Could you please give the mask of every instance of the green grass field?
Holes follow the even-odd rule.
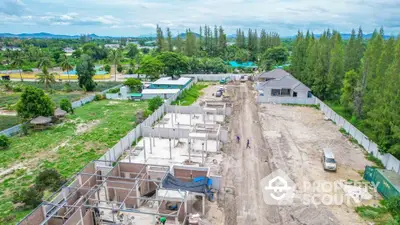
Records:
[[[108,81],[106,82],[97,82],[97,85],[95,89],[96,93],[118,85],[122,83],[120,82]],[[16,81],[12,81],[11,84],[14,85],[25,85],[34,86],[42,89],[46,89],[43,83],[35,82],[23,81],[25,82]],[[64,90],[64,85],[65,87],[66,82],[57,82],[51,85],[51,89],[58,91],[60,91]],[[79,87],[78,82],[70,82],[70,89],[73,91],[82,91],[82,88]]]
[[[0,166],[5,169],[10,168],[18,164],[22,167],[6,177],[1,178],[0,189],[0,224],[14,224],[21,219],[31,211],[31,209],[23,210],[14,209],[12,201],[13,192],[32,185],[34,178],[42,168],[56,168],[64,177],[68,178],[77,172],[89,162],[98,158],[114,145],[132,129],[135,127],[135,113],[138,109],[147,108],[147,102],[112,101],[104,100],[103,101],[93,102],[76,109],[75,115],[69,115],[64,123],[55,126],[47,130],[35,132],[31,132],[28,136],[11,138],[11,145],[9,149],[0,152]],[[84,124],[88,124],[86,131],[76,132]]]
[[[201,90],[207,87],[208,85],[209,84],[202,83],[198,83],[196,84],[195,84],[190,88],[184,91],[183,92],[176,100],[177,101],[172,102],[172,105],[177,105],[179,104],[183,106],[188,106],[192,104],[201,96],[202,92]]]
[[[71,102],[76,101],[82,98],[86,95],[82,92],[70,92],[68,93],[64,92],[58,91],[54,93],[47,93],[56,105],[57,106],[58,106],[61,99],[66,98],[70,100]],[[19,91],[19,93],[11,92],[4,92],[0,93],[0,108],[11,107],[10,109],[13,109],[13,107],[18,101],[21,94]]]
[[[20,123],[20,119],[16,116],[2,115],[0,115],[0,131],[11,127],[16,125]]]

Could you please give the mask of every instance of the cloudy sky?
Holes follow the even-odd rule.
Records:
[[[343,33],[349,33],[352,28],[362,27],[365,33],[370,33],[376,28],[383,26],[386,34],[397,35],[400,31],[400,0],[0,0],[0,32],[18,33],[47,32],[58,34],[70,34],[95,33],[99,35],[122,36],[132,36],[154,34],[156,23],[165,28],[170,27],[174,33],[184,32],[187,27],[197,31],[200,25],[222,25],[228,34],[235,33],[236,28],[254,28],[277,32],[284,36],[294,35],[299,30],[311,29],[314,33],[319,33],[327,28],[336,29]]]

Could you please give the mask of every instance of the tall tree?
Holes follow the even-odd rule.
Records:
[[[221,25],[219,28],[219,34],[218,38],[219,38],[218,42],[220,43],[218,43],[219,49],[219,55],[221,55],[225,52],[227,45],[226,47],[227,43],[227,40],[225,32],[224,34],[224,30]]]
[[[359,118],[363,116],[363,110],[367,110],[369,109],[364,109],[369,107],[368,103],[364,99],[369,97],[364,95],[373,85],[374,81],[376,77],[377,65],[379,60],[381,56],[383,45],[383,37],[375,30],[370,41],[368,43],[367,48],[363,57],[361,69],[361,80],[362,88],[360,93],[361,99],[360,104],[356,105],[356,114]],[[365,107],[365,102],[367,104]]]
[[[127,47],[127,56],[131,59],[133,59],[138,55],[139,51],[136,45],[134,44],[129,44]]]
[[[157,52],[161,52],[164,51],[165,42],[162,29],[157,25],[156,31],[157,35],[156,40],[156,45],[157,49],[156,50]]]
[[[20,75],[20,79],[22,83],[23,82],[22,73],[22,66],[24,63],[23,55],[21,51],[16,51],[12,54],[12,58],[11,65],[19,70]]]
[[[351,70],[347,72],[346,73],[343,82],[342,93],[340,101],[346,111],[351,113],[354,111],[355,103],[355,99],[356,89],[359,83],[359,75],[355,70]]]
[[[52,83],[55,83],[55,75],[56,77],[57,73],[50,73],[47,68],[47,66],[43,66],[45,67],[42,67],[42,72],[38,74],[36,74],[36,76],[39,82],[44,84],[46,89],[50,87]]]
[[[332,37],[333,43],[333,47],[330,54],[330,63],[327,82],[327,90],[329,98],[329,99],[334,100],[339,100],[342,86],[343,82],[344,72],[344,55],[341,36],[338,32],[335,32],[334,36]]]
[[[92,91],[96,88],[96,83],[94,82],[93,77],[95,74],[95,66],[92,60],[92,58],[88,55],[84,54],[83,56],[82,54],[80,65],[79,63],[76,69],[78,77],[78,82],[80,87],[87,91]]]
[[[168,51],[172,51],[171,52],[173,51],[172,35],[170,29],[171,28],[167,28],[167,37]]]
[[[163,64],[158,58],[150,56],[151,55],[147,55],[143,57],[140,63],[139,68],[137,72],[140,74],[145,74],[147,79],[148,77],[150,80],[154,80],[158,79],[160,75],[163,70],[164,66]]]
[[[268,48],[268,40],[266,32],[263,28],[261,31],[260,40],[260,51],[262,54],[265,53]]]
[[[164,67],[164,72],[169,76],[180,76],[180,74],[187,72],[187,68],[188,66],[187,62],[183,55],[173,52],[163,52],[157,56],[157,60],[158,59],[163,63]]]
[[[116,75],[117,71],[117,66],[120,65],[121,54],[120,50],[114,49],[113,49],[109,52],[108,59],[109,61],[114,64],[115,80],[116,82],[117,73]]]
[[[67,71],[68,78],[68,82],[70,82],[70,78],[69,71],[73,69],[74,67],[70,60],[69,59],[66,55],[63,55],[63,58],[61,64],[60,63],[61,68],[63,71]]]

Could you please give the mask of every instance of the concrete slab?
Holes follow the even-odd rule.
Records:
[[[157,127],[170,128],[176,128],[189,129],[196,124],[204,124],[204,119],[204,115],[200,114],[194,114],[190,115],[190,114],[171,113],[167,113],[155,126]],[[205,117],[206,121],[205,123],[208,124],[212,124],[224,122],[224,115],[206,115]]]
[[[150,147],[150,137],[145,137],[138,142],[138,146],[146,148],[139,152],[138,156],[130,156],[131,162],[138,163],[144,163],[160,165],[165,165],[184,164],[189,159],[188,146],[188,139],[182,138],[174,140],[171,140],[171,151],[172,159],[170,159],[169,140],[161,138],[151,138],[155,140],[155,144]],[[196,164],[201,164],[202,160],[202,142],[206,143],[204,146],[204,156],[206,161],[207,153],[212,154],[217,153],[217,142],[214,140],[209,140],[205,142],[201,140],[193,140],[191,144],[191,160]],[[129,155],[121,161],[125,162],[129,162]],[[146,161],[145,158],[145,151],[146,153]]]

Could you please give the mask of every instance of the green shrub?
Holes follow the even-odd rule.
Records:
[[[104,99],[104,96],[101,94],[96,94],[94,99],[95,101],[99,101]]]
[[[63,98],[65,99],[61,99],[60,104],[60,108],[65,111],[69,113],[73,113],[73,110],[72,105],[69,99]]]
[[[111,88],[113,89],[110,89],[106,92],[109,93],[119,93],[120,89],[118,88]]]
[[[41,171],[35,180],[35,184],[38,190],[43,191],[47,189],[53,191],[57,191],[62,185],[65,181],[62,177],[58,172],[57,170],[53,169],[46,169],[42,171]]]
[[[26,209],[27,208],[34,208],[38,206],[42,201],[43,196],[43,192],[39,190],[38,190],[36,186],[32,186],[34,187],[27,188],[14,193],[12,201],[14,202],[12,203],[23,203]]]
[[[24,88],[24,86],[22,85],[16,85],[12,87],[13,92],[22,92]]]
[[[68,82],[64,84],[63,91],[68,92],[66,93],[71,92],[72,92],[72,90],[71,86],[69,82]]]
[[[107,65],[104,66],[104,70],[108,72],[109,74],[111,70],[111,66],[107,64]]]
[[[398,215],[400,216],[400,196],[395,196],[397,197],[394,197],[387,199],[382,202],[383,204],[393,216]]]
[[[25,66],[23,66],[22,69],[23,72],[33,72],[32,68]]]
[[[0,149],[7,149],[10,145],[10,141],[8,137],[4,135],[0,135]]]
[[[377,206],[379,207],[365,206],[359,206],[361,207],[356,207],[356,211],[361,217],[371,219],[373,220],[379,218],[385,214],[386,212],[387,214],[387,210],[385,207]]]
[[[123,69],[122,65],[117,65],[117,70],[120,74],[123,70]]]
[[[132,78],[128,78],[124,83],[124,85],[128,86],[130,88],[131,92],[141,92],[143,84],[142,83],[139,79]]]
[[[148,108],[151,112],[153,112],[159,108],[164,102],[162,98],[158,96],[154,98],[153,98],[149,101]]]
[[[383,170],[384,166],[381,160],[374,156],[372,155],[374,154],[368,153],[368,155],[366,157],[368,160],[374,162],[378,168],[382,168]]]

